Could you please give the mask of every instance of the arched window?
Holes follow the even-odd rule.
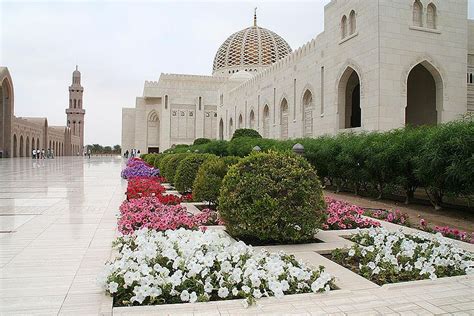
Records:
[[[77,102],[76,98],[75,100],[74,98],[74,108],[76,108]]]
[[[242,128],[243,126],[243,118],[241,114],[239,115],[238,124],[238,128]]]
[[[313,120],[312,116],[313,108],[312,94],[310,90],[306,90],[303,96],[303,110],[304,134],[305,137],[311,137],[313,132]]]
[[[264,138],[269,138],[270,118],[270,113],[268,105],[265,105],[263,113],[263,134]]]
[[[347,35],[347,18],[345,15],[342,17],[341,24],[341,38],[344,39]]]
[[[249,116],[250,118],[250,126],[248,126],[252,129],[255,129],[255,115],[253,110],[252,109]]]
[[[234,119],[230,118],[229,123],[229,139],[231,139],[233,135],[233,120]]]
[[[350,35],[351,35],[355,33],[356,31],[356,15],[354,10],[352,10],[349,17],[349,23],[350,31],[349,29]]]
[[[284,98],[281,103],[280,106],[280,128],[281,134],[280,136],[282,140],[288,139],[288,123],[289,109],[287,100]]]
[[[413,5],[413,22],[414,26],[418,26],[421,27],[423,26],[422,19],[423,11],[423,7],[420,1],[418,0],[416,0]]]
[[[81,108],[81,101],[79,98],[78,103],[78,108]]]
[[[436,6],[432,3],[430,3],[427,7],[427,27],[432,29],[436,29],[437,28],[436,23]]]
[[[69,106],[72,107],[72,99],[70,99],[69,102]]]

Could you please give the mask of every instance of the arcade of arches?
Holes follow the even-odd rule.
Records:
[[[14,91],[11,77],[8,68],[4,67],[0,67],[0,157],[4,158],[13,157],[31,157],[33,149],[38,149],[43,150],[51,149],[55,156],[72,155],[76,155],[82,152],[81,139],[78,135],[74,135],[68,127],[64,126],[49,126],[47,118],[23,117],[16,117],[14,114]]]

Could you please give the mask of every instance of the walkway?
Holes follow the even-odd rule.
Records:
[[[45,314],[49,315],[66,314],[97,315],[103,295],[95,280],[105,261],[109,258],[116,225],[115,215],[124,197],[125,184],[120,180],[121,158],[93,158],[89,160],[78,157],[61,157],[56,159],[35,161],[27,158],[0,159],[0,315],[23,314]]]

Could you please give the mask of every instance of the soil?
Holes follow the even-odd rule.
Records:
[[[415,226],[418,225],[420,219],[423,218],[432,226],[449,226],[463,231],[474,232],[474,211],[469,211],[462,207],[458,208],[447,208],[437,211],[431,206],[426,205],[412,204],[406,205],[402,202],[387,200],[383,199],[377,200],[378,199],[357,196],[353,194],[345,192],[335,193],[331,191],[325,190],[324,194],[329,197],[357,205],[363,208],[375,209],[398,210],[409,215],[410,222]]]

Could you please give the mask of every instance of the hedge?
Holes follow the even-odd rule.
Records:
[[[248,129],[242,128],[235,130],[235,131],[232,137],[232,141],[233,140],[240,137],[260,138],[262,138],[262,136],[257,131],[253,129]]]
[[[209,159],[216,157],[211,154],[190,154],[179,162],[175,175],[174,180],[175,187],[178,192],[183,193],[191,193],[193,185],[200,166]]]

